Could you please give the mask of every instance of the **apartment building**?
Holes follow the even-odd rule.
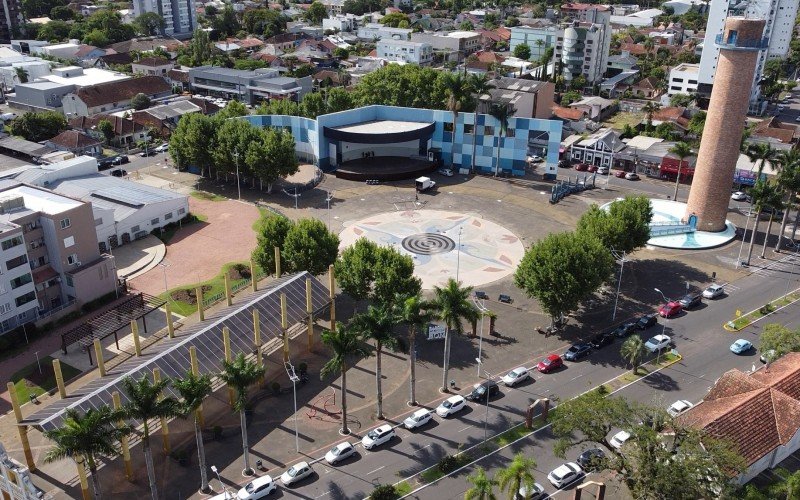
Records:
[[[426,43],[431,45],[432,49],[438,53],[445,54],[446,60],[461,62],[469,55],[481,49],[481,34],[473,31],[451,31],[453,32],[433,33],[411,33],[411,42]]]
[[[360,39],[370,41],[374,41],[386,39],[409,40],[413,30],[406,28],[396,28],[384,26],[383,24],[377,23],[369,23],[357,29],[357,37]]]
[[[148,12],[153,12],[159,14],[164,20],[166,24],[164,31],[165,34],[182,38],[191,36],[196,28],[196,8],[194,0],[134,0],[133,4],[134,18]]]
[[[311,76],[300,78],[282,77],[277,69],[267,68],[252,71],[212,66],[201,66],[189,69],[190,86],[193,90],[230,99],[234,98],[248,104],[255,104],[273,99],[287,99],[298,101],[307,93],[312,90],[313,81]]]
[[[377,56],[388,61],[426,65],[431,64],[433,57],[433,50],[430,44],[410,41],[389,39],[381,39],[377,45]]]
[[[38,319],[41,314],[58,307],[75,302],[83,304],[114,291],[117,281],[115,264],[112,256],[100,253],[95,230],[95,222],[91,204],[56,194],[48,190],[10,180],[2,180],[0,184],[0,333],[7,332],[22,324]]]
[[[692,94],[698,91],[698,81],[700,69],[700,64],[693,64],[683,63],[671,69],[669,77],[668,94],[670,97],[679,93]]]

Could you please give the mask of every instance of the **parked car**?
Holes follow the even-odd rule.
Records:
[[[681,298],[679,302],[683,309],[690,309],[699,306],[702,302],[702,298],[701,294],[694,293],[692,294],[688,294]]]
[[[518,367],[508,372],[505,376],[502,377],[502,382],[507,386],[512,387],[517,384],[529,378],[530,374],[527,368],[523,367]]]
[[[540,361],[537,365],[537,370],[542,373],[549,373],[558,369],[563,366],[563,360],[559,355],[555,354],[549,354],[544,360]]]
[[[576,171],[587,171],[588,169],[588,165],[584,163],[579,163],[574,166],[574,167]]]
[[[661,317],[668,318],[673,317],[677,315],[681,312],[683,308],[680,302],[674,301],[670,301],[660,307],[658,312]]]
[[[534,483],[532,487],[528,487],[528,486],[524,484],[520,486],[518,491],[515,497],[515,500],[544,500],[550,497],[547,493],[546,494],[542,485],[538,483]]]
[[[351,443],[347,442],[343,442],[338,444],[329,450],[325,455],[325,459],[329,464],[334,465],[339,462],[351,456],[355,453],[355,449]]]
[[[649,328],[657,324],[657,314],[648,314],[642,316],[637,320],[636,325],[637,330],[644,330]]]
[[[605,452],[599,448],[592,448],[584,451],[579,455],[576,461],[584,470],[598,470],[603,467],[601,465],[606,457]]]
[[[598,168],[597,166],[593,165],[588,165],[587,167],[587,171],[593,173],[597,172]]]
[[[608,175],[609,173],[609,167],[602,166],[597,169],[597,173],[601,175]]]
[[[499,394],[500,390],[498,384],[492,380],[488,380],[474,385],[472,390],[466,397],[466,399],[471,401],[486,402],[489,397],[489,399]],[[488,391],[488,397],[487,395],[487,389]]]
[[[280,478],[282,483],[287,486],[294,484],[310,476],[313,472],[313,470],[307,462],[303,461],[294,465],[282,474]]]
[[[366,450],[370,450],[377,446],[379,446],[388,442],[396,436],[394,428],[389,423],[378,427],[368,432],[367,435],[362,438],[362,444]]]
[[[403,424],[406,429],[411,430],[422,426],[426,424],[432,420],[432,414],[431,410],[425,409],[419,409],[410,416],[404,420]]]
[[[667,408],[667,412],[671,417],[676,417],[682,414],[691,409],[694,405],[687,400],[678,400],[671,405]]]
[[[742,354],[751,350],[753,346],[751,342],[745,339],[737,339],[730,347],[731,352],[738,354]]]
[[[716,284],[712,284],[703,291],[702,296],[708,299],[714,299],[720,297],[724,294],[724,286]]]
[[[670,337],[664,334],[660,334],[652,337],[645,342],[644,346],[649,352],[654,353],[662,350],[670,346],[672,342]]]
[[[635,181],[640,179],[640,177],[634,172],[630,172],[625,174],[625,179],[628,180]]]
[[[112,170],[110,173],[112,176],[119,177],[124,177],[128,175],[128,173],[126,170],[117,168],[119,169]]]
[[[601,349],[601,348],[611,344],[614,342],[615,336],[611,332],[607,333],[600,333],[594,336],[589,342],[595,349]]]
[[[570,361],[575,361],[581,358],[586,356],[590,353],[592,346],[587,343],[576,343],[571,346],[565,353],[564,358]]]
[[[619,338],[623,338],[627,336],[635,330],[637,326],[637,322],[625,322],[615,328],[612,332],[612,334]]]
[[[257,478],[247,484],[239,490],[235,498],[239,500],[257,500],[263,498],[277,490],[277,485],[269,475],[265,475]]]
[[[528,162],[533,163],[539,163],[543,161],[543,158],[537,155],[528,156]]]
[[[570,162],[567,160],[560,160],[558,163],[558,167],[561,168],[570,168],[571,166]]]
[[[157,154],[157,150],[156,152],[153,148],[147,148],[138,154],[140,157],[144,157],[153,156]]]
[[[737,191],[733,193],[732,192],[731,198],[732,200],[739,201],[746,201],[747,199],[747,194],[741,191]]]
[[[476,299],[485,300],[489,300],[489,296],[483,291],[475,291],[474,294]]]
[[[547,477],[553,486],[559,489],[563,488],[584,477],[584,471],[578,464],[571,462],[562,465],[550,472]]]
[[[129,157],[126,155],[119,155],[115,157],[114,157],[112,162],[115,166],[116,165],[126,164],[130,162]]]
[[[169,145],[166,143],[163,144],[157,147],[153,150],[159,153],[163,152],[167,152],[169,148]]]
[[[466,407],[466,400],[463,396],[457,395],[449,398],[441,403],[436,410],[437,415],[444,418],[454,414],[462,410]]]
[[[452,177],[454,174],[453,170],[452,170],[448,168],[441,168],[443,169],[439,169],[438,172],[439,174],[448,177]]]
[[[112,167],[114,164],[114,158],[110,157],[106,157],[98,160],[98,170],[102,171]]]
[[[613,436],[609,442],[610,445],[616,449],[621,449],[624,444],[631,436],[629,432],[622,430],[617,433]]]
[[[513,300],[509,295],[505,294],[500,294],[497,301],[508,304],[512,304]]]
[[[623,171],[625,170],[621,170],[614,173],[615,177],[619,178],[623,178],[625,177],[627,172]]]

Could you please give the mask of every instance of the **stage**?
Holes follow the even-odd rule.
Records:
[[[345,162],[338,166],[335,173],[337,178],[360,181],[372,180],[389,181],[412,179],[428,174],[436,169],[436,164],[425,160],[403,157],[387,156],[389,157],[376,157],[356,159]]]

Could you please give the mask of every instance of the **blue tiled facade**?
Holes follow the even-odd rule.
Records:
[[[295,139],[299,157],[315,162],[324,170],[334,170],[336,160],[331,158],[333,141],[323,134],[324,129],[382,120],[432,123],[434,128],[426,147],[440,149],[443,163],[458,168],[471,169],[474,148],[476,170],[486,173],[500,172],[515,175],[524,175],[528,154],[537,154],[546,160],[540,168],[549,176],[555,176],[562,130],[561,121],[524,118],[509,118],[507,137],[498,138],[498,121],[489,115],[478,114],[470,113],[459,113],[453,132],[453,115],[448,111],[374,105],[320,116],[316,120],[291,116],[247,116],[249,122],[259,126],[281,127],[291,132]],[[500,145],[498,170],[497,145],[499,139]]]

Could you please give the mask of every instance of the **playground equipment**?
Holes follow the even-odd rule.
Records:
[[[568,195],[595,188],[596,174],[584,174],[582,181],[579,174],[575,176],[575,180],[573,183],[571,176],[565,181],[559,181],[554,185],[552,186],[550,203],[553,204],[557,203]]]

